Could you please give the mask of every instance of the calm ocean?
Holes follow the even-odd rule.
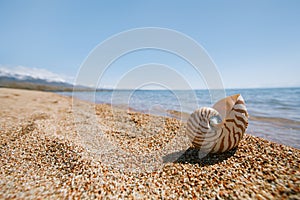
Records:
[[[300,88],[276,88],[272,89],[226,89],[226,96],[239,93],[244,97],[250,117],[249,126],[247,130],[247,133],[273,141],[300,149]],[[60,92],[59,94],[70,96],[96,103],[107,103],[115,105],[128,106],[136,110],[147,113],[166,116],[167,114],[164,110],[175,110],[189,113],[193,112],[196,108],[206,106],[212,106],[215,102],[211,101],[209,90],[183,91],[151,90],[139,90],[131,91],[117,90],[115,91],[103,91],[94,93],[90,92]]]

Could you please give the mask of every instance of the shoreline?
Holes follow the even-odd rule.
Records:
[[[0,88],[1,110],[0,149],[1,166],[0,187],[0,198],[58,198],[73,197],[90,198],[94,197],[147,198],[231,198],[235,199],[246,198],[298,198],[300,194],[300,150],[246,134],[236,150],[220,155],[212,155],[199,159],[195,150],[180,140],[174,143],[177,149],[171,145],[166,154],[157,154],[163,163],[157,169],[150,172],[142,171],[136,173],[120,169],[118,163],[110,163],[111,161],[122,160],[118,150],[129,152],[129,156],[123,161],[131,161],[142,156],[148,161],[156,157],[148,158],[144,155],[155,155],[174,138],[184,136],[185,125],[175,118],[168,118],[141,113],[130,110],[124,110],[103,104],[97,105],[75,99],[77,111],[72,108],[72,98],[59,95],[54,93]],[[102,145],[101,140],[93,132],[93,120],[97,121],[104,134],[115,142],[117,149],[112,149],[110,154],[109,149],[101,155],[93,149]],[[94,109],[96,116],[87,109]],[[186,148],[184,152],[179,152],[180,148]],[[135,161],[135,164],[145,165]]]
[[[268,140],[278,143],[290,146],[295,148],[300,149],[300,139],[298,135],[300,128],[300,121],[283,115],[278,116],[278,114],[275,116],[271,116],[267,114],[260,114],[255,111],[255,105],[249,103],[249,126],[247,132],[255,136],[261,137]],[[182,111],[170,108],[172,107],[166,108],[168,107],[165,102],[160,102],[162,106],[158,106],[148,107],[151,103],[149,105],[145,102],[146,107],[140,106],[143,104],[136,103],[131,107],[126,104],[122,104],[121,102],[112,104],[113,103],[108,101],[107,96],[104,95],[102,101],[97,101],[93,102],[90,98],[95,97],[88,92],[86,96],[82,95],[77,95],[76,93],[71,96],[75,96],[75,98],[80,100],[83,99],[88,102],[98,104],[107,104],[116,107],[145,114],[149,114],[157,116],[170,117],[186,122],[191,112],[186,112]],[[66,96],[70,96],[70,95],[70,93],[57,93]],[[146,94],[145,97],[150,98],[146,95],[154,95],[152,94]],[[203,106],[210,106],[207,104]],[[155,101],[155,99],[152,100]]]

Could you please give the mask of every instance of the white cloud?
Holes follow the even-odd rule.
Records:
[[[45,69],[39,68],[31,68],[23,66],[9,67],[4,66],[0,66],[0,75],[2,75],[14,77],[20,79],[25,79],[29,77],[36,79],[42,79],[51,82],[68,82],[72,81],[72,78],[71,77],[63,76],[56,74]]]

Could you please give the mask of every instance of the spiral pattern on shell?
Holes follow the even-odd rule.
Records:
[[[194,146],[204,152],[211,153],[221,153],[232,149],[237,147],[245,132],[247,128],[248,124],[248,113],[246,108],[245,103],[241,95],[237,93],[237,95],[230,96],[221,100],[214,105],[213,108],[203,107],[194,111],[188,119],[186,133]]]

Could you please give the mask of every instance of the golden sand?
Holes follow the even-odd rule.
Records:
[[[130,199],[146,199],[153,198],[176,199],[180,198],[187,199],[267,199],[271,198],[282,199],[300,199],[300,150],[268,141],[263,139],[246,134],[237,149],[220,155],[209,155],[200,159],[196,150],[189,146],[184,135],[186,124],[176,119],[154,116],[131,111],[113,108],[109,105],[95,105],[77,100],[72,108],[72,99],[51,93],[32,91],[8,89],[1,88],[0,96],[0,199],[15,198],[21,199],[26,198],[54,199],[59,198],[81,198],[90,199],[95,197]]]

